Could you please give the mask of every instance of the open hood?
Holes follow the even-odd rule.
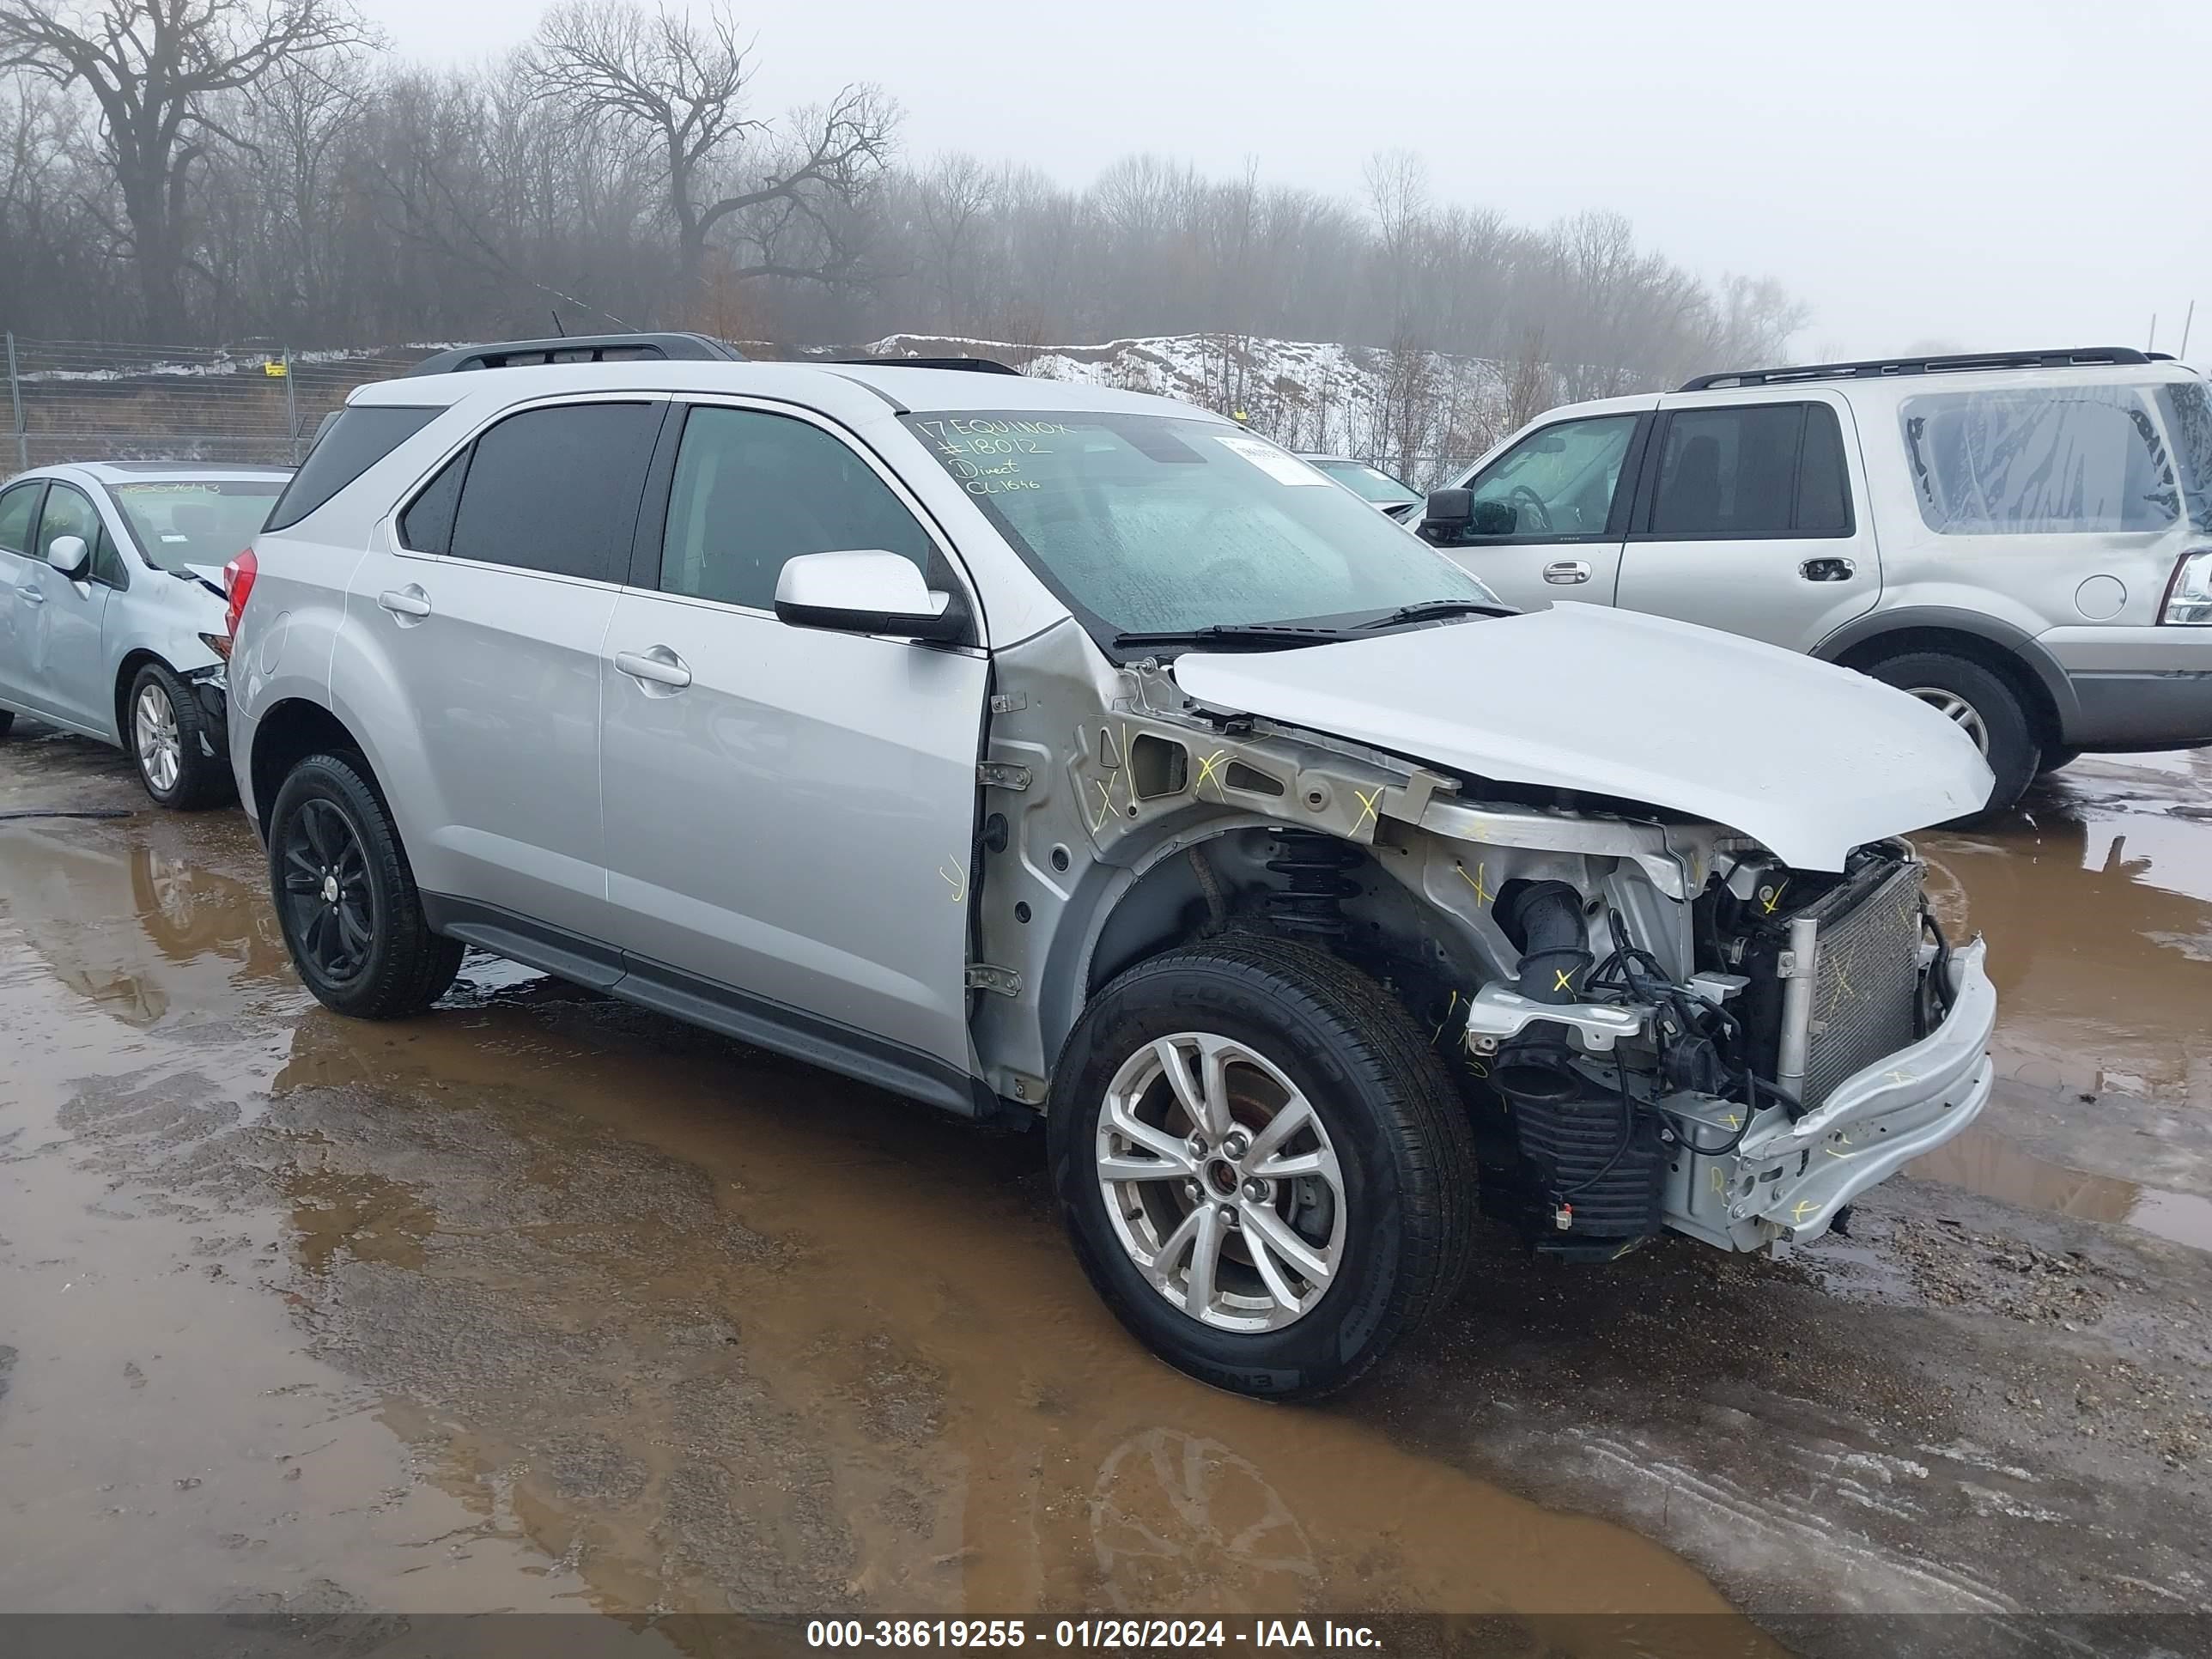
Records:
[[[1916,699],[1863,676],[1759,642],[1663,618],[1578,604],[1559,604],[1546,611],[1270,653],[1187,652],[1173,664],[1184,693],[1209,708],[1316,730],[1497,781],[1595,792],[1694,817],[1751,836],[1792,866],[1838,871],[1851,848],[1969,814],[1986,804],[1993,777],[1972,740],[1948,719]]]

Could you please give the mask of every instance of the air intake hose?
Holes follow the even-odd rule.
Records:
[[[1581,999],[1581,980],[1593,963],[1579,891],[1566,882],[1512,880],[1501,887],[1492,913],[1509,940],[1522,953],[1516,982],[1516,992],[1534,1001],[1564,1005]],[[1584,1091],[1585,1081],[1574,1068],[1565,1026],[1554,1022],[1534,1022],[1500,1048],[1492,1066],[1492,1081],[1506,1096],[1522,1101],[1555,1103],[1575,1099]]]

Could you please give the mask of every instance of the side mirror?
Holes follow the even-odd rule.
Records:
[[[952,608],[951,594],[929,590],[921,570],[911,560],[884,550],[812,553],[787,560],[780,574],[774,601],[777,617],[787,624],[854,633],[897,635],[938,641],[957,641],[968,633],[965,619]]]
[[[65,577],[75,580],[82,575],[90,562],[90,550],[85,538],[74,535],[62,535],[55,538],[48,545],[46,561],[50,567]]]
[[[1465,488],[1444,488],[1430,491],[1417,532],[1424,539],[1440,545],[1449,545],[1463,539],[1468,533],[1473,508],[1471,491]]]

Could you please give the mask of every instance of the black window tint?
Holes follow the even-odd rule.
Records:
[[[271,531],[288,528],[308,516],[403,442],[444,411],[442,408],[358,405],[345,408],[323,424],[313,448],[278,500],[264,526]]]
[[[1796,532],[1802,536],[1848,536],[1854,526],[1840,428],[1834,410],[1823,404],[1806,406],[1806,420],[1798,483]]]
[[[1797,453],[1804,421],[1803,405],[1765,405],[1754,407],[1682,411],[1669,417],[1656,479],[1650,532],[1655,536],[1678,538],[1717,536],[1787,535],[1791,523]]]
[[[933,546],[915,517],[864,461],[845,443],[807,422],[754,410],[702,407],[690,410],[678,452],[663,548],[660,587],[667,592],[770,610],[781,567],[789,558],[822,551],[881,550],[899,553],[928,573]]]
[[[398,532],[400,544],[411,550],[443,555],[449,550],[463,481],[471,451],[466,449],[449,461],[399,515]]]
[[[44,480],[19,485],[0,494],[0,549],[29,557],[33,538],[34,525]]]
[[[625,577],[647,464],[663,411],[660,404],[592,403],[526,410],[501,422],[477,439],[455,515],[448,550],[453,556],[576,577],[618,581]]]
[[[76,536],[85,543],[88,551],[95,548],[100,533],[100,520],[90,500],[81,492],[69,486],[56,484],[50,488],[41,517],[34,556],[42,561],[47,558],[55,542],[64,536]]]

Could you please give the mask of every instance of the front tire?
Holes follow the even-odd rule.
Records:
[[[1978,663],[1940,651],[1905,653],[1875,663],[1867,670],[1870,676],[1937,708],[1972,737],[1990,765],[1996,781],[1982,814],[1996,814],[2013,808],[2039,769],[2039,744],[2033,725],[2018,695],[2000,676]]]
[[[223,755],[209,734],[207,720],[191,688],[163,663],[146,662],[134,677],[125,700],[124,738],[143,787],[157,805],[174,810],[197,811],[218,804],[230,794],[235,787]]]
[[[421,1012],[447,991],[457,975],[465,946],[430,931],[404,848],[384,803],[351,756],[318,754],[295,765],[278,791],[270,819],[269,858],[272,896],[287,947],[303,981],[319,1001],[337,1012],[367,1019],[398,1019]]]
[[[1095,1287],[1127,1328],[1170,1364],[1218,1388],[1275,1398],[1316,1398],[1348,1385],[1456,1292],[1470,1253],[1476,1188],[1469,1124],[1447,1073],[1403,1009],[1370,979],[1319,951],[1269,938],[1215,939],[1142,962],[1097,994],[1077,1023],[1058,1066],[1047,1122],[1049,1168],[1075,1252]]]

